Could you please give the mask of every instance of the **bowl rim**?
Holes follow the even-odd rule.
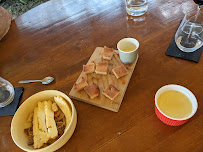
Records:
[[[71,99],[64,93],[58,90],[45,90],[38,92],[32,95],[23,102],[18,109],[12,119],[10,131],[11,131],[11,136],[14,142],[17,146],[23,150],[28,151],[26,150],[28,149],[24,148],[17,143],[14,138],[12,133],[13,127],[13,122],[15,118],[17,112],[25,102],[34,96],[40,93],[47,92],[48,92],[52,91],[61,93],[66,96],[68,100],[67,101],[71,106],[72,116],[70,124],[67,126],[66,127],[66,128],[62,136],[53,143],[46,147],[38,149],[28,150],[31,151],[46,151],[46,150],[60,142],[64,137],[65,139],[66,134],[72,125],[73,123],[73,118],[76,117],[76,122],[77,120],[77,116],[75,107]]]
[[[196,98],[194,94],[188,89],[187,88],[180,85],[174,84],[167,84],[169,85],[165,85],[160,88],[159,89],[156,93],[155,96],[155,105],[159,112],[166,117],[172,120],[178,121],[182,121],[187,120],[194,116],[194,115],[196,112],[198,108],[198,103]],[[167,90],[175,90],[174,88],[180,89],[186,91],[192,96],[194,100],[193,102],[197,103],[196,104],[196,107],[194,107],[193,103],[191,102],[193,101],[189,101],[192,103],[192,107],[195,108],[191,113],[188,117],[182,118],[174,118],[167,115],[162,112],[158,106],[157,103],[158,96],[160,92],[164,89],[168,89],[166,88],[172,88]],[[182,92],[180,93],[183,93],[185,95],[189,98],[187,94]],[[179,92],[181,91],[177,90],[175,91],[179,91]],[[165,92],[164,90],[163,92]]]

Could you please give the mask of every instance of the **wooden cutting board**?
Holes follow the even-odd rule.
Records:
[[[95,66],[97,62],[108,62],[108,74],[106,75],[99,75],[95,73],[90,74],[86,75],[82,72],[76,82],[77,84],[81,77],[84,77],[90,85],[93,82],[97,84],[99,86],[100,90],[100,95],[97,97],[93,99],[90,98],[84,90],[84,89],[78,92],[76,91],[72,88],[69,94],[70,97],[74,99],[88,103],[102,108],[110,110],[116,112],[118,112],[119,108],[121,104],[126,90],[128,85],[134,69],[137,62],[138,58],[136,60],[133,64],[125,65],[129,72],[128,75],[125,76],[119,79],[118,80],[112,72],[112,69],[122,64],[119,57],[118,51],[116,49],[115,51],[111,61],[108,61],[100,58],[101,50],[102,52],[103,47],[97,47],[90,58],[87,64],[95,62]],[[121,91],[120,93],[113,101],[103,95],[102,92],[109,84],[113,84],[115,86]],[[80,69],[83,69],[82,65]]]

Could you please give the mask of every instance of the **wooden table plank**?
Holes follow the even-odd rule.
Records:
[[[116,151],[120,152],[125,151],[135,151],[139,152],[148,151],[154,151],[158,152],[165,151],[201,151],[203,147],[202,144],[203,143],[201,139],[202,137],[202,123],[199,123],[203,116],[198,116],[197,118],[190,121],[184,125],[183,126],[173,127],[166,125],[159,120],[156,116],[157,115],[153,114],[142,121],[138,124],[134,126],[120,135],[119,137],[119,135],[114,139],[107,144],[104,145],[95,151],[106,151],[104,152],[112,151]],[[197,146],[198,147],[193,147],[193,146],[196,142]],[[194,124],[195,126],[192,125]]]
[[[197,116],[196,119],[190,120],[192,121],[191,123],[189,122],[183,126],[182,127],[182,128],[173,134],[172,134],[167,138],[149,150],[150,151],[159,152],[164,151],[165,147],[168,147],[167,151],[185,151],[191,152],[189,151],[196,152],[201,152],[203,149],[203,145],[202,134],[203,136],[202,122],[203,116],[201,115],[199,116]]]

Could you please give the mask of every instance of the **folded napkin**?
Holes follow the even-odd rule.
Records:
[[[23,87],[17,87],[19,88],[14,88],[14,92],[15,92],[14,96],[14,100],[8,105],[2,108],[0,108],[0,116],[7,116],[14,115],[18,107],[21,97],[23,93],[24,89]]]

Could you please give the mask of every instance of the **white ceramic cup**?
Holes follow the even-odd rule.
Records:
[[[134,62],[135,62],[136,58],[137,60],[138,53],[139,43],[136,39],[132,38],[123,38],[125,39],[121,39],[117,44],[117,47],[119,51],[119,55],[121,60],[124,64],[130,64]],[[128,48],[130,48],[128,47],[132,45],[135,45],[136,47],[135,49],[129,52],[122,51],[124,50]]]

